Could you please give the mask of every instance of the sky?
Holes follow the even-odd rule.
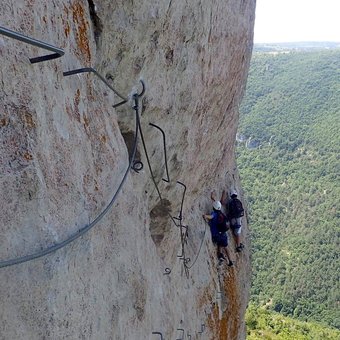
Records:
[[[257,43],[287,42],[308,41],[329,41],[340,42],[340,0],[256,0],[256,12],[254,42]]]

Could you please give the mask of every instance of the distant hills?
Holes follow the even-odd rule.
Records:
[[[254,52],[280,52],[305,51],[329,50],[332,49],[340,49],[340,42],[289,42],[285,43],[260,43],[254,44]]]
[[[240,125],[238,133],[237,162],[248,206],[252,245],[252,279],[251,300],[254,304],[303,321],[316,321],[340,329],[339,245],[340,167],[340,49],[325,49],[321,50],[286,53],[253,53],[245,97],[240,108]]]

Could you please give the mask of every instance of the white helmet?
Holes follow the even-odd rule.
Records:
[[[231,191],[231,195],[230,193],[231,197],[236,196],[238,195],[236,190]]]
[[[216,210],[221,210],[222,206],[220,201],[214,201],[213,204],[213,208]]]

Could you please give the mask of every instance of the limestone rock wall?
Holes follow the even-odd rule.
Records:
[[[131,170],[113,205],[102,219],[90,231],[62,249],[41,258],[0,269],[0,339],[160,339],[159,331],[165,339],[241,339],[245,338],[244,313],[247,304],[250,275],[248,232],[245,220],[244,235],[246,251],[236,254],[232,237],[229,242],[236,267],[217,266],[216,248],[212,245],[208,228],[202,219],[202,214],[211,210],[210,191],[235,188],[241,192],[234,156],[234,147],[238,118],[238,106],[243,92],[252,46],[255,0],[168,1],[126,0],[92,0],[26,1],[2,0],[0,6],[0,25],[64,49],[65,55],[61,58],[31,65],[29,58],[45,54],[44,50],[0,35],[0,186],[1,190],[0,231],[0,261],[38,252],[63,241],[94,220],[110,202],[120,183],[128,166],[135,128],[132,94],[141,90],[140,78],[146,83],[146,93],[140,100],[140,121],[150,162],[161,199],[151,178],[140,137],[136,157],[145,166],[138,173]],[[121,100],[92,73],[64,77],[63,72],[83,67],[93,67],[120,93],[129,98],[129,102],[115,109],[111,107]],[[169,183],[161,179],[167,178],[161,132],[148,123],[156,124],[165,131]],[[188,230],[187,238],[181,231],[179,220],[170,218],[180,216],[184,187],[176,181],[186,184],[182,215],[183,231]],[[181,258],[183,237],[186,262]]]

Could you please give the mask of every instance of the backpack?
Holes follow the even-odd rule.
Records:
[[[236,198],[233,198],[230,203],[230,210],[229,212],[231,217],[236,217],[236,218],[244,216],[244,209],[242,204],[240,200]]]
[[[228,224],[228,220],[226,216],[221,212],[219,210],[216,223],[216,227],[218,232],[223,233],[227,231],[229,229]]]

